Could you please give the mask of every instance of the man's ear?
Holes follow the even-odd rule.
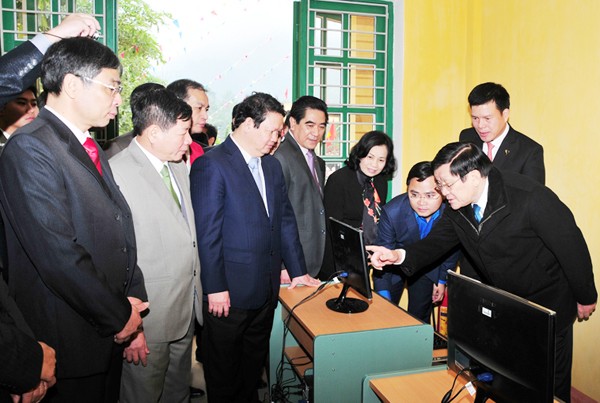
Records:
[[[64,77],[61,89],[61,92],[68,96],[69,98],[74,99],[78,96],[83,86],[83,80],[73,74],[69,73]]]
[[[162,134],[162,130],[161,129],[158,125],[154,124],[144,130],[144,135],[147,136],[151,144],[155,143],[158,139],[158,136]]]

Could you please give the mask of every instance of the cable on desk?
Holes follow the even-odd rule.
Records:
[[[290,385],[289,382],[283,382],[283,374],[286,369],[284,364],[285,360],[285,353],[284,355],[286,337],[289,331],[289,324],[293,315],[294,310],[299,306],[312,299],[320,293],[324,289],[326,285],[330,284],[334,278],[346,272],[342,271],[335,272],[314,291],[295,305],[290,311],[284,323],[283,340],[282,347],[281,358],[276,370],[276,382],[271,389],[271,402],[288,403],[290,402],[289,398],[291,394],[297,395],[301,395],[304,388],[303,384]],[[295,392],[289,391],[295,388],[300,390],[300,392]],[[293,371],[291,364],[290,366],[291,370]]]

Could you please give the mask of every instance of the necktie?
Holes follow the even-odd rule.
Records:
[[[164,165],[160,172],[163,181],[167,187],[178,207],[179,208],[181,208],[181,205],[172,183],[168,167]]]
[[[83,142],[83,146],[86,152],[96,167],[101,176],[102,174],[102,170],[99,158],[97,146],[95,142],[91,137],[87,137],[84,143]]]
[[[321,191],[315,165],[315,155],[313,150],[308,150],[306,153],[307,160],[309,168],[310,171],[314,181],[318,188],[320,192]]]
[[[481,207],[479,205],[475,204],[473,204],[473,209],[475,218],[478,223],[481,221],[482,217]]]
[[[259,161],[258,157],[253,157],[249,159],[248,165],[249,167],[254,180],[263,199],[264,200],[262,181],[259,170]]]
[[[493,162],[493,153],[492,153],[494,145],[490,142],[488,142],[487,145],[487,155],[491,162],[492,160]]]

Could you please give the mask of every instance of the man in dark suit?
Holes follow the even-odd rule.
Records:
[[[597,297],[590,255],[585,240],[570,211],[551,190],[525,176],[512,173],[502,173],[494,167],[482,151],[472,144],[459,142],[446,145],[438,153],[432,163],[438,188],[451,206],[426,238],[403,249],[390,250],[375,246],[366,247],[375,252],[370,260],[376,268],[389,264],[401,264],[400,269],[410,277],[460,243],[474,263],[474,267],[468,271],[461,268],[462,273],[546,307],[557,312],[556,347],[555,395],[566,402],[570,400],[573,330],[574,318],[587,319],[595,309]]]
[[[378,225],[378,236],[376,244],[391,249],[401,248],[426,237],[442,216],[446,206],[441,195],[435,188],[436,184],[430,162],[419,162],[412,167],[407,176],[407,192],[395,197],[383,207]],[[441,258],[410,279],[392,267],[373,272],[373,279],[374,289],[381,295],[389,299],[397,305],[400,301],[405,285],[409,291],[408,313],[429,324],[433,304],[443,301],[448,270],[455,270],[459,252],[455,251]]]
[[[325,181],[325,162],[315,154],[314,150],[322,140],[328,121],[327,105],[322,100],[312,96],[302,96],[293,103],[285,124],[289,129],[278,149],[274,154],[281,164],[288,192],[288,196],[293,208],[298,226],[299,235],[306,263],[308,275],[316,278],[322,268],[326,238],[326,220],[323,202],[323,189]],[[290,282],[284,272],[283,282]]]
[[[506,89],[499,84],[488,82],[476,86],[471,92],[468,97],[471,112],[472,128],[465,129],[460,133],[459,140],[463,142],[469,142],[477,145],[493,161],[493,165],[504,172],[516,172],[530,177],[541,184],[545,184],[545,170],[542,146],[527,136],[513,129],[508,123],[510,111],[510,98]]]
[[[268,154],[282,132],[284,108],[272,95],[255,93],[244,100],[237,109],[233,124],[234,131],[225,141],[201,158],[192,166],[191,177],[192,200],[195,212],[204,295],[204,328],[202,338],[205,376],[209,402],[250,402],[258,399],[256,386],[266,359],[274,309],[277,302],[282,259],[292,278],[291,288],[299,284],[318,285],[317,281],[307,276],[296,223],[286,190],[284,179],[279,162]]]
[[[106,158],[88,132],[90,127],[102,127],[115,117],[120,103],[120,64],[116,55],[103,45],[89,38],[70,38],[61,40],[50,47],[42,63],[42,83],[48,94],[47,104],[35,121],[17,131],[8,141],[0,158],[0,199],[7,235],[10,291],[36,337],[55,348],[57,360],[57,384],[45,397],[50,401],[85,401],[112,402],[117,401],[123,348],[119,346],[137,332],[142,323],[140,312],[147,307],[142,275],[136,265],[135,238],[130,211],[114,180]]]
[[[0,370],[0,402],[12,401],[10,394],[22,401],[38,401],[42,399],[49,387],[55,384],[55,350],[43,342],[37,341],[33,333],[23,318],[13,299],[9,297],[8,287],[0,278],[0,356],[4,358]],[[93,17],[83,14],[73,14],[68,16],[57,26],[12,50],[0,58],[0,107],[27,88],[33,85],[40,73],[39,63],[50,45],[62,38],[77,36],[93,36],[100,27],[98,23]],[[6,274],[7,267],[6,244],[2,220],[0,218],[0,239],[1,271]]]

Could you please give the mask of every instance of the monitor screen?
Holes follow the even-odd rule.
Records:
[[[448,366],[457,372],[470,367],[473,377],[491,375],[491,380],[474,382],[477,388],[476,402],[484,402],[488,397],[497,402],[552,402],[554,392],[555,338],[555,312],[505,291],[486,285],[465,276],[449,271],[448,286]]]
[[[330,217],[330,233],[332,244],[334,266],[336,271],[344,286],[342,292],[338,298],[328,301],[327,306],[331,309],[339,312],[350,313],[354,313],[361,312],[368,309],[368,304],[364,301],[352,298],[346,298],[346,294],[349,286],[368,299],[372,299],[372,293],[366,252],[364,243],[362,230],[355,228],[335,219]]]

